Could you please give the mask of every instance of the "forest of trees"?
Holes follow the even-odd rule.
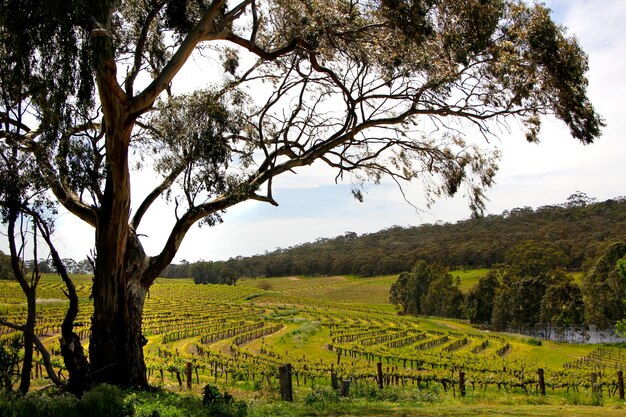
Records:
[[[249,257],[239,257],[217,262],[202,262],[202,266],[216,270],[227,270],[236,277],[263,277],[296,275],[319,276],[346,275],[371,276],[395,274],[410,270],[418,259],[452,269],[492,268],[505,262],[507,252],[523,241],[549,242],[564,255],[562,268],[566,270],[585,270],[604,250],[608,242],[626,240],[626,198],[620,197],[598,202],[582,193],[575,193],[562,204],[544,206],[534,209],[527,207],[511,209],[500,214],[473,218],[452,223],[427,224],[416,227],[393,227],[374,233],[361,235],[351,232],[332,238],[321,238],[316,241]],[[171,264],[161,275],[168,277],[195,277],[192,272],[194,263]]]
[[[626,315],[624,299],[626,295],[626,271],[622,266],[626,252],[626,243],[616,242],[611,244],[594,260],[579,284],[563,269],[570,261],[565,253],[552,244],[547,242],[523,241],[507,252],[504,263],[491,270],[464,296],[460,291],[458,281],[443,267],[418,260],[410,271],[401,273],[391,288],[390,301],[400,307],[403,314],[417,314],[469,319],[471,323],[488,327],[497,330],[510,330],[523,333],[540,330],[545,337],[555,334],[559,335],[572,326],[594,325],[602,329],[611,328]]]

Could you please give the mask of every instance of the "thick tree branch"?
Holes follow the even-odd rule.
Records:
[[[186,62],[199,42],[217,39],[224,38],[225,34],[218,31],[214,24],[215,20],[225,3],[225,0],[215,0],[205,14],[195,27],[191,30],[180,45],[177,50],[158,76],[154,79],[152,83],[147,87],[138,95],[131,100],[128,111],[132,114],[139,114],[143,112],[153,104],[156,99],[170,84],[176,75]]]
[[[32,334],[32,339],[36,349],[38,350],[42,358],[48,376],[52,382],[56,385],[60,387],[65,387],[66,385],[58,376],[55,371],[51,363],[51,359],[50,355],[48,351],[45,347],[40,339],[36,336]]]
[[[210,215],[226,209],[240,202],[248,199],[250,195],[243,193],[232,193],[234,194],[222,195],[209,202],[192,208],[182,215],[173,228],[164,247],[159,255],[150,258],[148,266],[142,277],[142,284],[147,287],[151,285],[163,269],[170,264],[177,252],[184,237],[191,227],[198,221]]]
[[[96,209],[83,203],[77,195],[67,188],[64,185],[55,171],[46,152],[38,144],[32,143],[32,147],[33,153],[37,161],[42,176],[59,202],[69,211],[90,225],[95,227],[97,219]]]
[[[7,113],[1,112],[0,113],[0,125],[11,126],[15,127],[16,129],[21,130],[25,132],[28,132],[32,130],[20,120],[16,120],[10,117]],[[10,133],[6,132],[5,134],[6,136]]]
[[[303,40],[298,38],[293,39],[282,47],[272,51],[268,51],[262,48],[252,41],[241,37],[233,33],[228,33],[225,37],[225,39],[244,48],[264,60],[271,61],[288,54],[289,53],[300,47],[306,50],[313,50],[312,46]]]

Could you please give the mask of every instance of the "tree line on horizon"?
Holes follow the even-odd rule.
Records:
[[[541,206],[535,209],[528,207],[514,208],[501,214],[476,217],[451,223],[424,224],[416,227],[395,226],[373,233],[360,235],[350,232],[331,238],[320,238],[315,241],[248,257],[237,257],[224,261],[183,262],[169,265],[160,276],[172,278],[193,278],[198,283],[233,283],[240,277],[266,277],[300,275],[309,276],[355,275],[364,277],[396,274],[410,270],[418,259],[450,269],[492,268],[505,262],[506,253],[520,243],[526,241],[549,242],[567,257],[563,267],[567,271],[580,271],[588,269],[590,265],[606,248],[609,243],[626,239],[626,197],[618,197],[600,202],[578,191],[561,204]]]
[[[560,204],[542,206],[535,209],[528,206],[506,210],[502,214],[471,218],[450,223],[425,224],[413,227],[393,226],[374,233],[360,235],[350,232],[331,238],[319,238],[315,241],[247,257],[238,256],[224,261],[205,261],[172,263],[160,275],[165,278],[193,278],[196,283],[235,284],[240,277],[268,277],[297,275],[310,276],[354,275],[363,277],[398,274],[410,270],[419,259],[437,264],[450,270],[461,269],[493,268],[505,262],[507,252],[523,241],[549,242],[567,257],[563,267],[567,271],[584,271],[590,268],[593,261],[605,250],[609,243],[626,239],[626,197],[618,197],[599,202],[583,193],[577,192]],[[65,259],[68,272],[88,274],[94,272],[88,259],[81,260]],[[0,280],[10,277],[10,257],[0,252]],[[53,272],[50,260],[40,259],[37,263],[40,272]]]

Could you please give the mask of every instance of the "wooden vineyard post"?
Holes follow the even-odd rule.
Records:
[[[350,384],[351,384],[350,380],[342,380],[341,385],[339,390],[339,394],[341,397],[345,397],[348,396],[349,392]]]
[[[331,378],[331,385],[334,390],[339,389],[339,385],[336,372],[335,373],[334,368],[331,363],[331,372],[330,370]]]
[[[592,396],[595,398],[600,396],[599,390],[599,386],[597,383],[597,375],[594,371],[592,374],[591,372],[591,380]]]
[[[538,372],[539,386],[541,395],[544,396],[546,395],[545,384],[544,373],[544,369],[540,368],[539,367]]]
[[[190,390],[192,387],[192,364],[191,362],[187,362],[186,365],[186,378],[187,388]]]
[[[292,378],[292,368],[290,363],[285,365],[279,366],[279,375],[281,398],[284,400],[289,402],[293,401]]]
[[[383,389],[383,379],[382,362],[377,362],[377,379],[378,385],[380,389]]]
[[[624,400],[625,399],[624,382],[623,371],[619,370],[617,376],[618,374],[618,384],[619,396],[620,400]]]
[[[460,395],[463,397],[465,397],[466,393],[465,384],[465,373],[462,371],[460,371],[459,374],[459,383]]]

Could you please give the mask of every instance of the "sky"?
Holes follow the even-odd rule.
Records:
[[[553,10],[553,18],[576,36],[589,57],[589,97],[607,124],[601,137],[594,144],[585,146],[570,137],[568,127],[554,119],[544,119],[540,144],[528,144],[515,124],[511,124],[511,132],[502,132],[496,145],[502,153],[495,185],[487,191],[488,199],[485,214],[499,214],[511,208],[529,206],[535,208],[543,205],[563,203],[573,192],[580,191],[600,201],[626,194],[626,147],[623,142],[623,134],[626,130],[626,119],[623,115],[623,99],[626,95],[626,38],[623,34],[623,23],[626,19],[626,0],[557,0],[544,2]],[[319,163],[275,180],[274,195],[280,207],[253,201],[242,203],[223,215],[224,222],[213,227],[192,228],[183,242],[175,261],[222,260],[238,256],[247,256],[303,243],[324,237],[333,237],[349,231],[360,234],[371,233],[393,226],[417,226],[423,223],[452,222],[469,218],[471,213],[461,192],[456,198],[443,198],[427,209],[419,184],[410,185],[404,191],[412,205],[407,203],[396,185],[389,181],[366,186],[363,204],[352,198],[349,183],[334,184],[335,172]],[[68,214],[62,214],[57,221],[56,244],[62,256],[82,260],[93,246],[93,230]],[[161,213],[146,218],[140,232],[148,254],[157,254],[166,238],[172,209],[163,207]],[[134,182],[134,193],[139,196],[150,189]]]

